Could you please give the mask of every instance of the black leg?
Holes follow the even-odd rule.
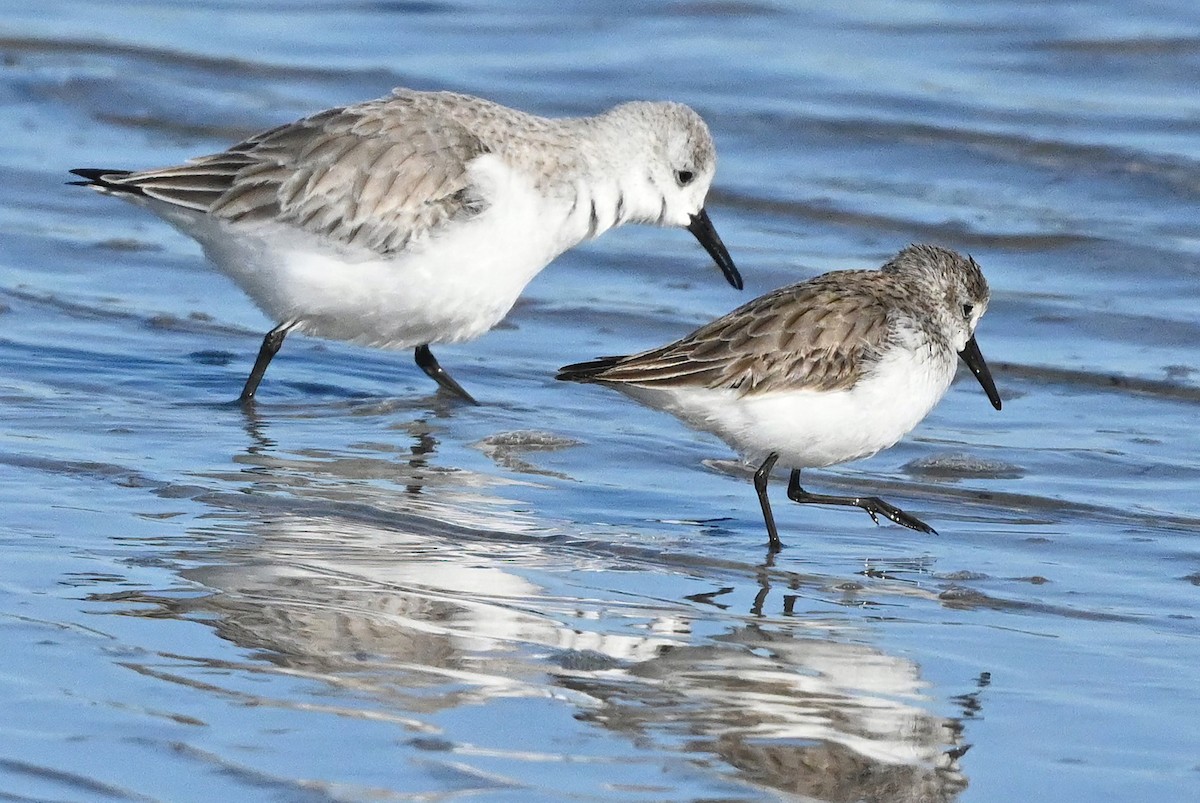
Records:
[[[416,347],[414,353],[416,364],[431,378],[440,386],[471,404],[476,405],[480,404],[447,373],[440,365],[426,344]]]
[[[896,523],[914,530],[936,535],[936,531],[925,523],[877,497],[841,497],[809,493],[800,487],[799,481],[800,469],[794,469],[791,474],[787,494],[790,499],[796,502],[860,507],[869,514],[874,522],[878,524],[877,513]]]
[[[767,493],[767,486],[770,473],[779,458],[779,454],[772,451],[754,474],[754,484],[759,500],[769,537],[769,552],[777,552],[782,548]]]
[[[244,403],[252,401],[260,383],[270,362],[280,349],[284,339],[290,330],[298,325],[298,321],[293,320],[284,322],[267,333],[264,338],[256,361],[240,395],[239,400]]]

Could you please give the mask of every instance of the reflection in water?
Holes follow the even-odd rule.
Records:
[[[239,481],[254,493],[213,495],[223,521],[204,530],[224,536],[213,559],[182,574],[210,592],[187,600],[139,595],[155,612],[210,623],[220,635],[266,661],[227,667],[236,671],[299,674],[369,699],[362,707],[427,733],[439,732],[427,719],[436,712],[515,697],[566,698],[577,707],[576,719],[627,736],[631,743],[681,755],[699,767],[726,766],[742,781],[822,800],[948,800],[968,784],[957,763],[964,751],[960,722],[928,712],[917,665],[862,643],[863,633],[845,634],[845,623],[762,616],[770,569],[750,570],[730,588],[673,603],[589,587],[572,597],[537,580],[554,572],[613,569],[585,551],[531,537],[537,523],[514,513],[477,478],[429,466],[437,438],[423,421],[414,421],[408,453],[284,456],[256,447],[239,461],[252,467]],[[744,594],[757,582],[760,587],[750,619],[722,609],[719,596]],[[473,754],[470,734],[439,734],[439,750],[467,762]],[[534,722],[523,749],[570,750],[549,739],[540,746]],[[652,562],[644,570],[670,573],[672,565]],[[966,717],[978,699],[960,700]],[[785,613],[796,598],[784,595]]]
[[[733,629],[707,645],[673,649],[633,667],[621,683],[578,677],[563,681],[604,700],[605,706],[588,718],[640,738],[659,732],[658,739],[674,739],[687,752],[717,755],[755,783],[821,800],[935,801],[952,799],[968,784],[957,763],[963,752],[960,722],[933,715],[919,706],[921,684],[915,664],[860,644],[800,636],[793,632],[752,626]]]

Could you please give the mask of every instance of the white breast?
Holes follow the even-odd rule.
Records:
[[[912,350],[893,347],[871,373],[847,391],[786,390],[743,396],[732,390],[690,389],[654,389],[618,385],[619,389],[652,406],[669,411],[690,425],[718,436],[754,464],[760,464],[771,451],[780,453],[779,465],[791,468],[821,467],[869,456],[894,444],[917,425],[943,397],[955,374],[954,354],[936,354],[927,348]]]
[[[540,195],[529,178],[490,153],[475,160],[469,170],[488,206],[478,216],[449,224],[425,237],[418,236],[404,252],[386,257],[361,249],[347,247],[302,230],[274,222],[252,224],[230,223],[209,217],[151,208],[200,242],[209,258],[239,285],[273,321],[299,320],[302,332],[374,346],[400,348],[473,339],[496,325],[509,311],[528,282],[562,251],[575,244],[558,232],[566,211],[561,201]]]

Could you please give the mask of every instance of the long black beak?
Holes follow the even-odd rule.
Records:
[[[975,376],[985,391],[991,403],[996,410],[1001,410],[1001,400],[988,367],[973,335],[968,341],[959,355]]]
[[[743,280],[733,262],[729,253],[712,224],[705,210],[701,211],[691,217],[691,221],[687,228],[703,246],[722,271],[728,282],[735,288],[739,290],[743,289]]]

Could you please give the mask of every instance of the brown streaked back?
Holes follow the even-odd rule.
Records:
[[[623,383],[662,388],[686,387],[739,390],[746,395],[785,389],[828,391],[850,388],[875,363],[887,342],[896,296],[905,296],[903,276],[877,271],[836,271],[768,293],[673,343],[632,356],[604,358],[561,368],[558,379],[586,382]]]

